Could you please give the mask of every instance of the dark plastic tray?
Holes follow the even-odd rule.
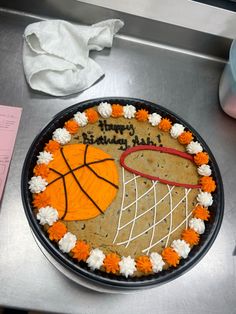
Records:
[[[100,98],[82,102],[74,105],[62,111],[55,116],[34,140],[30,147],[25,160],[22,172],[21,189],[23,203],[26,215],[30,226],[39,241],[48,252],[60,263],[75,274],[75,276],[81,276],[87,279],[107,287],[119,289],[141,289],[150,287],[165,283],[178,277],[195,265],[207,252],[213,243],[219,231],[222,222],[224,209],[224,197],[222,180],[218,166],[215,159],[208,146],[198,133],[189,124],[172,112],[156,104],[141,99],[114,97],[109,97],[105,98]],[[45,143],[51,139],[53,131],[57,128],[63,126],[65,122],[71,118],[78,111],[83,111],[88,108],[106,101],[112,103],[131,104],[137,107],[147,109],[151,112],[159,112],[162,116],[169,117],[172,122],[180,123],[187,127],[193,133],[195,138],[203,147],[210,157],[210,165],[213,173],[213,177],[216,182],[217,188],[213,195],[213,204],[210,208],[211,212],[211,216],[210,220],[206,225],[205,233],[201,235],[200,244],[193,247],[187,259],[181,259],[179,266],[175,268],[170,267],[169,269],[156,274],[139,278],[128,278],[107,274],[101,271],[91,271],[84,262],[77,263],[67,255],[60,251],[56,244],[50,241],[39,224],[33,212],[32,205],[32,196],[28,188],[28,182],[33,175],[33,168],[37,160],[38,153],[43,150]]]

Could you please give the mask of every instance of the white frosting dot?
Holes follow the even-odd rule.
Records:
[[[203,149],[200,143],[196,141],[197,142],[192,141],[187,145],[186,149],[189,154],[196,154],[203,151]]]
[[[40,176],[33,176],[29,182],[28,181],[30,191],[32,192],[30,193],[39,193],[45,190],[48,183],[45,179]]]
[[[199,175],[204,176],[211,176],[212,172],[210,166],[205,164],[201,165],[200,168],[199,166],[197,170]]]
[[[96,248],[90,251],[90,255],[86,261],[89,267],[89,268],[93,270],[98,269],[103,265],[103,260],[104,262],[105,256],[101,249]]]
[[[174,240],[171,245],[171,246],[179,256],[185,259],[186,258],[187,258],[190,251],[190,245],[183,240],[177,239],[179,240]]]
[[[64,145],[68,143],[71,139],[71,134],[64,128],[60,128],[56,129],[53,133],[53,137],[52,135],[53,140],[57,141],[59,144]]]
[[[201,206],[208,207],[212,205],[213,203],[213,199],[211,193],[200,191],[200,192],[197,196],[197,200]]]
[[[75,246],[77,239],[75,235],[70,232],[67,232],[63,237],[58,243],[60,250],[64,253],[69,253]]]
[[[150,260],[152,265],[152,269],[154,273],[156,273],[162,271],[163,267],[165,264],[165,262],[163,260],[161,255],[155,252],[152,252],[150,255]]]
[[[189,223],[189,227],[199,234],[203,234],[205,230],[205,226],[204,221],[199,218],[194,218],[190,219]]]
[[[98,107],[98,111],[100,115],[104,118],[109,118],[111,116],[112,112],[112,108],[110,103],[105,102],[101,102]]]
[[[184,131],[184,126],[182,124],[176,123],[171,127],[170,133],[171,137],[175,138],[175,139],[179,137],[177,136],[180,136]]]
[[[88,122],[88,118],[85,113],[86,112],[76,112],[78,113],[74,114],[74,119],[80,127],[82,127],[86,126]]]
[[[124,117],[128,119],[134,118],[135,117],[136,109],[133,105],[127,105],[123,107]]]
[[[47,224],[51,226],[51,225],[58,220],[58,214],[57,210],[52,207],[48,206],[40,208],[36,216],[39,221],[40,224],[43,225]]]
[[[162,118],[159,114],[155,113],[150,114],[148,115],[148,119],[149,123],[153,126],[157,126],[160,122]]]
[[[53,156],[50,152],[44,151],[42,153],[41,151],[37,157],[37,164],[47,164],[51,161],[53,160]]]
[[[135,271],[136,271],[135,260],[129,256],[127,257],[122,256],[121,261],[119,263],[120,269],[120,273],[126,277],[127,278],[128,276],[132,276]]]

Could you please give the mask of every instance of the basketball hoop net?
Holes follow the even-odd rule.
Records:
[[[188,197],[193,188],[200,188],[196,185],[180,184],[172,182],[169,185],[168,181],[162,182],[156,178],[150,180],[148,176],[144,174],[135,174],[133,170],[127,169],[124,160],[128,154],[134,151],[153,148],[153,150],[160,150],[156,147],[150,146],[148,148],[145,146],[141,146],[139,148],[134,147],[123,153],[121,157],[122,173],[122,183],[123,187],[121,205],[116,233],[113,242],[117,245],[123,245],[127,247],[138,238],[149,235],[148,245],[141,249],[143,253],[147,254],[156,246],[161,243],[165,248],[169,244],[171,235],[184,225],[187,228],[189,220],[192,214],[192,210],[189,210],[189,204]],[[184,210],[184,220],[174,224],[173,220],[173,216],[176,210]],[[165,235],[158,236],[158,228],[164,223],[168,223],[167,231]],[[148,203],[152,205],[148,208],[140,211],[140,202],[146,201],[144,200],[148,198]],[[163,202],[168,203],[170,208],[160,215],[159,210]],[[149,181],[150,187],[144,191],[140,186],[144,179]],[[144,219],[149,220],[148,226],[141,229],[135,227],[141,224]],[[126,240],[118,241],[121,232],[125,232],[128,236]],[[130,194],[127,202],[127,190],[130,190],[134,187],[134,192],[133,200]],[[181,195],[175,204],[173,197],[177,190]],[[127,213],[132,211],[132,217]],[[163,193],[163,189],[167,190]],[[152,218],[150,222],[150,214]]]

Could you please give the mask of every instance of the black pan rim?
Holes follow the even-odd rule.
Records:
[[[222,178],[216,161],[209,147],[196,130],[183,119],[171,111],[155,103],[141,99],[124,97],[103,97],[84,101],[75,104],[59,112],[53,118],[41,131],[35,138],[30,147],[26,156],[22,170],[21,185],[21,190],[22,200],[25,212],[29,225],[39,241],[48,252],[61,264],[76,275],[110,288],[114,287],[128,290],[148,288],[162,284],[175,279],[189,270],[200,261],[210,248],[215,240],[220,229],[223,218],[224,208],[224,195]],[[170,116],[173,121],[181,123],[193,132],[196,139],[200,142],[204,149],[209,154],[217,183],[217,207],[215,210],[215,217],[214,221],[211,225],[210,231],[205,240],[200,242],[197,249],[191,251],[189,256],[186,260],[181,259],[180,265],[176,268],[170,268],[157,274],[136,279],[130,278],[127,279],[120,276],[111,276],[100,271],[93,272],[82,265],[74,262],[68,258],[67,254],[62,253],[46,236],[41,228],[34,215],[29,200],[28,193],[29,166],[32,161],[32,154],[35,149],[35,147],[42,137],[47,135],[52,128],[56,122],[59,123],[57,127],[61,126],[59,120],[68,120],[70,115],[74,114],[77,110],[83,110],[98,104],[101,102],[105,102],[127,104],[134,104],[138,106],[150,109],[154,111],[158,110],[166,116]]]

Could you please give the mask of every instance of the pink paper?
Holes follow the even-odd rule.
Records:
[[[21,115],[22,109],[17,107],[12,107],[0,105],[0,201],[1,201],[4,188],[6,180],[10,162],[12,157],[14,146]]]

